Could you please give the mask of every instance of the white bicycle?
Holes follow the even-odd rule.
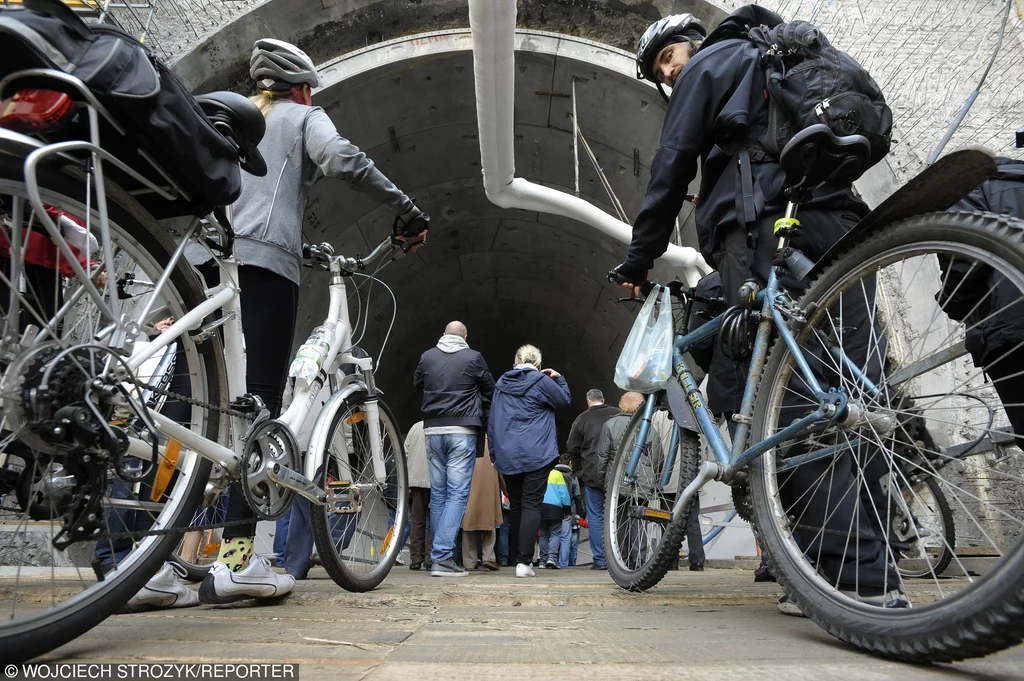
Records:
[[[333,255],[329,246],[314,247],[309,255],[330,271],[330,303],[325,324],[333,329],[318,374],[310,381],[298,380],[292,405],[276,420],[246,390],[236,262],[231,255],[230,210],[220,209],[175,228],[152,217],[156,206],[188,197],[178,182],[147,154],[147,173],[105,150],[100,134],[123,141],[123,129],[78,79],[62,73],[36,71],[13,74],[0,83],[0,99],[16,91],[22,79],[53,81],[85,127],[81,137],[64,142],[0,129],[0,396],[0,645],[5,660],[27,660],[74,639],[125,604],[181,543],[186,527],[196,534],[225,524],[194,525],[197,510],[219,498],[229,483],[244,494],[258,519],[282,517],[298,495],[311,502],[315,542],[326,570],[339,585],[356,592],[372,589],[384,579],[399,554],[408,508],[405,455],[398,424],[375,390],[373,359],[354,354],[346,281],[373,262],[386,263],[405,247],[396,232],[362,259]],[[197,98],[221,131],[238,146],[243,169],[262,161],[244,122],[254,104],[230,92]],[[188,243],[203,243],[219,271],[221,283],[208,289],[182,255]],[[166,388],[141,380],[138,369],[174,346],[173,379]],[[77,221],[98,238],[99,250],[72,248],[59,227],[63,219]],[[332,394],[317,416],[308,442],[297,443],[295,434],[326,385]],[[99,580],[87,565],[100,549],[114,555],[117,567]],[[184,412],[176,417],[148,406],[143,391],[156,391]],[[62,263],[48,270],[32,253],[42,237]],[[160,333],[154,325],[170,316],[176,321]]]

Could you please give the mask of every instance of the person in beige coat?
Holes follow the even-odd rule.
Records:
[[[498,474],[489,456],[489,451],[484,456],[477,459],[471,483],[470,494],[462,523],[462,541],[463,565],[466,570],[475,569],[480,563],[486,569],[494,571],[500,570],[495,558],[496,527],[502,524],[501,492]],[[478,539],[483,550],[478,551]]]
[[[428,561],[431,549],[431,544],[427,530],[427,521],[429,517],[430,483],[423,422],[419,421],[409,429],[405,442],[405,447],[409,489],[411,502],[410,545],[410,570],[424,569],[424,563]]]

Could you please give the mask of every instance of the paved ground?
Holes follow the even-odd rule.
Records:
[[[539,572],[535,580],[516,580],[513,571],[472,572],[468,578],[444,580],[398,566],[381,587],[369,594],[344,593],[318,569],[285,600],[274,606],[215,606],[112,617],[88,634],[46,657],[50,659],[113,662],[156,661],[299,662],[301,680],[328,679],[472,680],[487,678],[545,679],[682,679],[797,680],[1024,679],[1024,646],[978,661],[931,667],[910,666],[872,658],[843,645],[806,620],[780,615],[774,605],[779,592],[774,584],[754,584],[749,570],[710,569],[702,573],[671,572],[657,589],[645,594],[629,594],[614,587],[606,573],[580,568]]]

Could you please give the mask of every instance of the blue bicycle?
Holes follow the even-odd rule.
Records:
[[[673,355],[674,377],[635,414],[608,469],[605,538],[610,574],[622,588],[641,591],[657,584],[679,552],[692,496],[710,479],[732,484],[738,513],[752,521],[782,586],[806,616],[842,640],[878,655],[918,662],[948,661],[989,654],[1024,640],[1024,518],[1022,453],[1014,433],[1024,434],[1024,339],[1014,336],[1007,321],[1024,314],[1024,223],[1004,216],[943,212],[996,170],[990,154],[976,148],[955,152],[929,168],[866,217],[816,265],[792,245],[794,236],[815,227],[798,221],[797,210],[823,183],[848,181],[863,172],[867,142],[857,136],[835,138],[825,126],[812,126],[794,137],[779,160],[787,175],[787,210],[774,226],[779,246],[764,288],[748,281],[738,304],[691,330],[694,305],[716,305],[678,282],[669,286],[682,315]],[[716,423],[695,380],[688,350],[714,337],[721,348],[750,361],[741,407],[730,422],[731,445]],[[956,520],[956,534],[936,530],[934,517],[941,512]],[[715,460],[701,462],[699,436],[704,437]]]

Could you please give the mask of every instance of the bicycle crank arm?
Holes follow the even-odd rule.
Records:
[[[267,477],[273,482],[292,490],[318,505],[324,505],[327,496],[324,490],[318,487],[315,483],[298,472],[274,462],[267,469]]]
[[[723,468],[716,462],[704,461],[697,475],[684,490],[676,500],[672,510],[672,523],[679,522],[681,517],[682,511],[690,499],[710,480],[718,479],[723,471]]]

